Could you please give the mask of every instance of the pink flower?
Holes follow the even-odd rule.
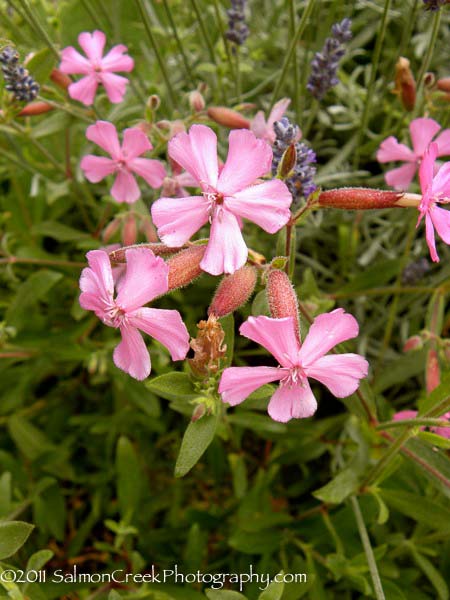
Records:
[[[270,400],[268,408],[269,415],[276,421],[286,422],[293,418],[303,418],[312,416],[317,408],[317,403],[308,382],[308,376],[323,383],[336,397],[345,397],[355,392],[359,385],[359,380],[367,375],[369,363],[361,356],[356,354],[324,355],[337,344],[357,336],[359,330],[357,320],[342,309],[337,309],[329,313],[324,313],[315,319],[302,346],[298,339],[294,317],[276,319],[263,316],[251,317],[240,326],[241,334],[265,347],[275,358],[280,366],[276,367],[232,367],[224,370],[219,386],[223,401],[236,406],[263,384],[275,381],[281,381],[279,387]]]
[[[114,284],[110,261],[107,253],[103,250],[90,251],[87,255],[89,266],[82,271],[80,282],[81,294],[79,300],[84,309],[93,311],[108,326],[120,329],[122,340],[114,351],[113,359],[116,366],[138,380],[143,380],[150,374],[151,368],[150,356],[139,329],[155,338],[169,350],[173,360],[183,360],[189,349],[189,335],[178,311],[144,307],[143,305],[168,291],[168,265],[160,258],[155,256],[151,250],[144,248],[135,248],[126,251],[127,270],[117,286],[118,294],[114,300]]]
[[[406,164],[398,168],[386,172],[385,177],[386,183],[391,186],[400,191],[407,190],[412,181],[427,148],[436,134],[440,131],[441,127],[437,122],[430,118],[417,118],[410,123],[409,128],[413,147],[413,151],[405,145],[398,142],[396,138],[392,136],[389,137],[382,142],[377,153],[377,160],[381,163],[393,161],[404,161]],[[444,129],[435,141],[438,146],[438,156],[450,155],[450,129]]]
[[[125,93],[128,79],[115,74],[115,72],[131,72],[135,66],[132,58],[125,54],[127,47],[123,45],[115,45],[103,58],[103,52],[106,40],[105,34],[97,30],[92,33],[84,32],[79,35],[78,40],[79,44],[86,54],[87,58],[83,56],[72,46],[64,48],[61,52],[62,59],[59,69],[65,74],[81,74],[85,76],[78,81],[69,85],[68,89],[70,97],[88,106],[93,104],[98,85],[103,85],[110,101],[115,104],[121,102]]]
[[[186,197],[189,192],[184,188],[188,187],[192,187],[196,188],[199,187],[199,183],[191,174],[186,171],[183,171],[182,167],[174,161],[170,161],[172,168],[172,175],[167,175],[164,179],[161,192],[164,197]]]
[[[417,224],[418,225],[425,216],[426,238],[432,260],[439,263],[439,257],[436,250],[434,228],[445,244],[450,244],[450,212],[437,206],[437,203],[446,203],[450,202],[450,161],[441,166],[435,175],[435,161],[439,151],[437,143],[433,142],[425,152],[424,157],[420,166],[419,176],[422,193],[422,199],[418,208],[420,213]]]
[[[122,146],[120,145],[116,128],[113,124],[106,121],[98,121],[93,125],[88,127],[86,133],[87,138],[99,146],[106,152],[110,154],[111,158],[88,155],[83,158],[80,165],[87,179],[91,182],[96,183],[113,173],[118,173],[111,189],[111,195],[118,202],[134,203],[140,196],[140,190],[132,173],[141,176],[152,188],[157,188],[162,185],[165,175],[165,168],[160,161],[138,157],[153,147],[147,137],[139,128],[129,128],[124,131]]]
[[[450,439],[450,411],[438,418],[445,421],[445,420],[449,421],[449,425],[442,427],[430,427],[430,431],[436,434],[446,438]],[[416,418],[418,411],[414,410],[404,410],[398,412],[394,414],[393,419],[395,421],[409,419],[407,420]],[[419,428],[424,431],[425,426]]]
[[[274,105],[266,122],[265,116],[263,111],[259,111],[251,121],[250,124],[250,129],[255,135],[258,138],[266,140],[271,144],[275,142],[276,136],[273,127],[274,123],[282,118],[286,111],[291,101],[289,98],[283,98]],[[298,139],[302,136],[300,131],[300,135]]]
[[[180,133],[169,142],[169,155],[197,181],[202,190],[202,195],[182,198],[161,198],[152,205],[152,216],[160,237],[165,244],[172,247],[182,246],[196,232],[210,220],[211,226],[210,237],[204,257],[200,265],[203,270],[214,275],[234,272],[246,263],[248,251],[240,230],[240,218],[246,218],[256,223],[266,231],[273,234],[282,228],[289,220],[292,197],[286,185],[280,180],[267,181],[257,185],[251,185],[270,170],[272,159],[272,150],[266,142],[257,139],[253,133],[247,130],[233,130],[229,136],[229,152],[226,162],[219,172],[216,135],[210,128],[203,125],[193,125],[188,133]]]

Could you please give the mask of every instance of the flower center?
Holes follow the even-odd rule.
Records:
[[[297,365],[290,368],[289,373],[280,381],[287,387],[291,388],[300,384],[302,386],[306,383],[307,377],[301,365]]]
[[[126,314],[124,310],[115,304],[114,304],[104,311],[103,322],[107,325],[111,327],[117,328],[121,326],[126,318]]]
[[[220,214],[221,210],[220,209],[224,202],[224,196],[220,193],[214,190],[206,191],[202,194],[209,203],[209,207],[208,209],[209,219],[210,223],[215,216],[219,216],[218,213]]]

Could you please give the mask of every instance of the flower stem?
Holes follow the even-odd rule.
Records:
[[[417,426],[440,427],[445,427],[450,426],[449,421],[441,420],[443,419],[425,418],[418,417],[411,419],[404,419],[392,421],[383,422],[379,423],[376,427],[377,430],[383,430],[391,428],[395,428],[403,426]]]
[[[393,442],[381,459],[376,464],[364,481],[361,486],[362,490],[368,487],[371,483],[375,482],[382,473],[387,465],[389,464],[402,448],[405,443],[414,435],[414,428],[410,427],[397,438]]]
[[[49,48],[53,53],[59,62],[60,55],[56,47],[53,43],[48,34],[42,26],[28,3],[27,0],[18,0],[18,1],[25,15],[26,19],[31,26],[36,32],[46,43]]]
[[[294,100],[295,123],[298,123],[300,118],[300,97],[299,74],[298,62],[297,49],[295,44],[292,63],[293,67]],[[289,25],[289,29],[291,38],[295,35],[296,23],[296,19],[295,0],[288,0],[289,4],[289,16],[290,20]]]
[[[421,63],[421,67],[417,79],[417,88],[416,92],[417,96],[421,100],[416,105],[415,115],[421,115],[424,101],[424,98],[422,93],[424,81],[424,76],[429,67],[432,55],[436,45],[436,41],[438,36],[442,10],[439,10],[434,13],[432,29],[430,40],[428,44],[425,56]]]
[[[169,4],[167,0],[163,0],[163,2],[173,35],[180,53],[186,74],[191,84],[191,85],[195,85],[195,79],[191,69],[185,52],[178,33],[175,22],[173,18],[171,10]]]

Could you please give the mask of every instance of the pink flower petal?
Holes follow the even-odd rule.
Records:
[[[81,274],[79,284],[82,292],[79,300],[82,308],[93,311],[102,320],[106,310],[113,301],[114,285],[110,261],[107,253],[103,250],[94,250],[87,253],[89,267],[84,268]]]
[[[174,176],[174,178],[180,186],[187,187],[198,187],[198,181],[189,173],[185,171],[185,172],[179,174]]]
[[[213,130],[206,126],[202,125],[193,125],[190,129],[188,134],[181,132],[169,141],[168,148],[168,152],[171,159],[175,161],[186,170],[205,188],[211,187],[216,188],[219,169],[218,170],[217,149],[217,138]]]
[[[450,244],[450,211],[439,207],[434,205],[429,212],[429,216],[439,236],[446,244]]]
[[[116,366],[124,371],[137,380],[142,380],[149,376],[151,369],[150,357],[147,348],[141,335],[138,330],[131,326],[122,325],[120,329],[122,336],[122,340],[115,349],[113,355],[113,359]]]
[[[145,307],[137,310],[129,315],[130,322],[133,326],[138,328],[157,340],[166,347],[169,351],[173,360],[183,360],[189,350],[189,334],[179,312],[175,310],[158,309]]]
[[[126,86],[129,82],[128,79],[122,76],[107,72],[102,72],[100,75],[101,82],[105,88],[108,97],[111,103],[118,103],[122,102],[124,96],[126,91]]]
[[[450,161],[440,167],[436,175],[434,176],[432,184],[432,193],[434,197],[438,197],[444,199],[450,200]]]
[[[168,273],[169,269],[164,260],[154,255],[152,251],[146,248],[134,248],[126,250],[126,261],[127,265],[125,277],[122,281],[120,289],[116,299],[116,304],[122,308],[125,312],[134,311],[155,298],[167,292],[168,288]]]
[[[82,103],[87,106],[93,105],[98,85],[95,75],[88,75],[78,81],[70,84],[68,87],[68,92],[70,97]]]
[[[346,313],[340,308],[328,313],[323,313],[315,318],[303,343],[300,353],[301,362],[305,368],[311,366],[322,356],[338,344],[352,338],[356,337],[359,331],[359,327],[357,321],[352,315]]]
[[[166,173],[164,166],[159,160],[140,158],[135,158],[127,162],[128,168],[141,177],[153,188],[158,188],[162,186]]]
[[[394,421],[408,419],[412,419],[416,417],[418,413],[418,411],[414,410],[404,410],[398,412],[394,414],[392,418]]]
[[[275,367],[268,367],[263,366],[259,367],[231,367],[224,370],[220,381],[218,390],[222,397],[223,402],[228,403],[233,406],[237,405],[247,398],[250,394],[263,385],[280,379],[286,375],[286,371]]]
[[[123,169],[118,172],[115,181],[110,191],[112,197],[119,203],[123,202],[131,204],[137,201],[141,195],[139,187],[133,175],[127,169]]]
[[[432,257],[433,262],[439,262],[439,257],[436,250],[434,230],[433,223],[432,219],[428,211],[425,213],[426,239],[427,243],[430,253],[431,259]]]
[[[102,70],[109,72],[129,72],[133,70],[134,66],[134,60],[129,56],[124,54],[127,52],[127,47],[123,45],[116,45],[102,58],[101,63]]]
[[[272,128],[274,123],[282,118],[285,113],[291,102],[290,98],[284,98],[275,103],[269,115],[267,123],[268,127]]]
[[[434,137],[441,128],[437,122],[430,118],[417,118],[412,121],[409,126],[414,152],[417,157],[422,157],[426,149]]]
[[[444,129],[435,140],[438,146],[438,156],[446,156],[450,155],[450,129]]]
[[[137,157],[152,149],[153,147],[148,138],[142,130],[136,127],[125,129],[123,133],[122,151],[124,159],[132,159]]]
[[[93,125],[89,126],[86,131],[86,138],[101,147],[106,152],[111,155],[113,159],[118,160],[121,158],[121,150],[116,128],[112,123],[100,120]]]
[[[218,207],[216,214],[212,217],[212,222],[209,241],[203,258],[200,265],[203,270],[213,275],[219,275],[223,273],[233,273],[244,265],[247,259],[248,251],[247,247],[243,239],[239,224],[236,218],[232,213],[225,209]]]
[[[294,385],[287,384],[282,382],[270,400],[268,408],[268,412],[273,420],[285,423],[294,418],[306,418],[311,416],[317,411],[317,402],[306,379],[301,383]]]
[[[247,219],[255,223],[261,227],[266,231],[272,234],[278,231],[289,221],[291,214],[289,207],[292,202],[292,196],[285,183],[276,179],[275,179],[256,185],[248,187],[242,191],[238,192],[233,196],[225,198],[225,207],[234,214]]]
[[[69,46],[61,50],[61,63],[59,67],[60,71],[66,74],[87,74],[93,71],[92,66],[88,60],[83,56],[73,47]]]
[[[92,34],[87,32],[83,32],[78,36],[78,40],[79,44],[89,59],[93,62],[99,65],[103,54],[103,50],[106,42],[106,38],[104,33],[96,29]]]
[[[390,170],[385,173],[385,180],[388,185],[399,191],[406,191],[409,187],[413,179],[417,169],[417,164],[414,162],[409,162],[398,168]]]
[[[319,381],[329,389],[332,394],[339,398],[347,397],[355,392],[358,388],[361,379],[367,376],[368,370],[368,363],[363,357],[356,354],[347,354],[327,355],[317,359],[315,362],[305,369],[306,375]]]
[[[297,336],[295,323],[293,317],[288,317],[277,319],[264,316],[250,317],[241,325],[239,330],[242,335],[263,346],[267,351],[273,355],[281,366],[289,368],[297,362],[300,346]]]
[[[227,196],[235,193],[254,183],[256,179],[266,174],[270,171],[272,160],[272,149],[266,141],[257,139],[252,131],[246,130],[235,130],[230,132],[229,139],[229,149],[227,159],[220,174],[217,186],[219,191]]]
[[[95,183],[99,182],[107,176],[115,172],[117,168],[116,164],[112,159],[105,157],[100,157],[92,155],[87,155],[82,158],[80,166],[83,171],[85,176],[90,182]]]
[[[202,196],[194,196],[183,198],[161,198],[153,203],[151,210],[153,222],[158,229],[158,234],[161,240],[170,247],[180,247],[190,239],[192,235],[196,232],[208,221],[209,215],[209,202]]]
[[[434,165],[437,157],[438,147],[436,143],[431,143],[424,155],[419,168],[419,178],[422,192],[423,196],[428,196],[433,179],[434,175]],[[424,199],[426,202],[430,200],[426,198]]]
[[[377,158],[378,162],[383,163],[393,161],[416,161],[415,153],[405,145],[399,143],[396,137],[390,136],[382,142],[377,152]]]
[[[250,129],[258,139],[265,139],[267,136],[267,124],[265,118],[264,111],[258,111],[250,123]]]

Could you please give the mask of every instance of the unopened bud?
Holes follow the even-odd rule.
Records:
[[[450,93],[450,77],[446,77],[448,78],[442,78],[437,81],[437,85],[438,89],[444,92]]]
[[[358,210],[363,210],[389,208],[396,206],[398,201],[405,195],[401,192],[389,191],[363,188],[340,188],[321,192],[318,198],[318,205],[322,207],[339,209]]]
[[[250,126],[250,121],[242,115],[236,111],[226,107],[218,106],[216,107],[209,107],[207,111],[209,118],[219,124],[232,129],[241,129],[243,128],[248,129]]]
[[[432,72],[426,72],[423,78],[423,81],[425,88],[430,89],[434,88],[436,84],[436,77],[434,73]]]
[[[59,70],[55,68],[51,71],[50,78],[56,85],[63,89],[67,89],[68,87],[72,82],[71,78],[67,75]]]
[[[150,96],[149,97],[147,101],[147,108],[152,111],[156,111],[160,107],[161,101],[159,96],[155,94],[154,94]]]
[[[172,254],[179,252],[180,248],[176,248],[170,247],[162,243],[144,243],[120,248],[116,250],[109,252],[109,257],[111,262],[119,264],[126,263],[126,251],[130,249],[139,248],[147,248],[151,250],[157,256]]]
[[[157,242],[158,238],[156,229],[151,219],[147,217],[142,220],[140,226],[140,230],[145,236],[148,242]]]
[[[205,404],[201,403],[196,406],[194,410],[191,418],[191,422],[195,422],[197,421],[204,416],[206,412],[206,408]]]
[[[403,347],[403,352],[409,352],[415,350],[421,349],[423,346],[423,342],[422,337],[418,335],[414,335],[407,340],[406,341]]]
[[[193,111],[197,112],[201,112],[205,107],[205,101],[202,94],[197,90],[193,90],[195,91],[190,92],[188,97],[189,101],[189,104]]]
[[[223,278],[218,287],[208,310],[208,315],[213,315],[219,318],[227,315],[233,312],[246,303],[253,292],[257,281],[257,272],[254,266],[245,266],[230,275],[227,275]]]
[[[137,228],[136,219],[134,214],[130,214],[126,217],[122,232],[122,240],[123,246],[129,246],[135,244],[137,240]]]
[[[300,340],[300,324],[298,310],[298,301],[297,296],[287,274],[283,271],[276,269],[268,271],[266,291],[270,311],[272,318],[278,318],[293,317],[296,324],[297,334]]]
[[[46,102],[40,101],[36,101],[38,102],[33,102],[26,105],[17,115],[23,117],[28,116],[35,116],[43,114],[54,110],[54,106]]]
[[[105,243],[108,243],[109,241],[115,234],[118,230],[120,226],[121,222],[118,218],[114,218],[105,228],[102,233],[102,238]]]
[[[174,256],[168,259],[167,263],[169,267],[168,284],[168,292],[188,285],[203,273],[200,267],[200,263],[203,258],[206,249],[206,245],[196,245],[183,250]]]
[[[436,349],[430,348],[427,355],[426,366],[426,389],[429,394],[440,384],[440,369],[438,355]]]
[[[410,68],[410,61],[404,57],[399,57],[396,66],[395,87],[395,91],[399,96],[404,107],[407,111],[411,111],[414,109],[416,98],[416,85],[414,77]]]
[[[277,177],[281,179],[285,179],[289,177],[296,164],[297,158],[297,153],[295,143],[291,143],[283,154],[278,167],[277,173]]]

